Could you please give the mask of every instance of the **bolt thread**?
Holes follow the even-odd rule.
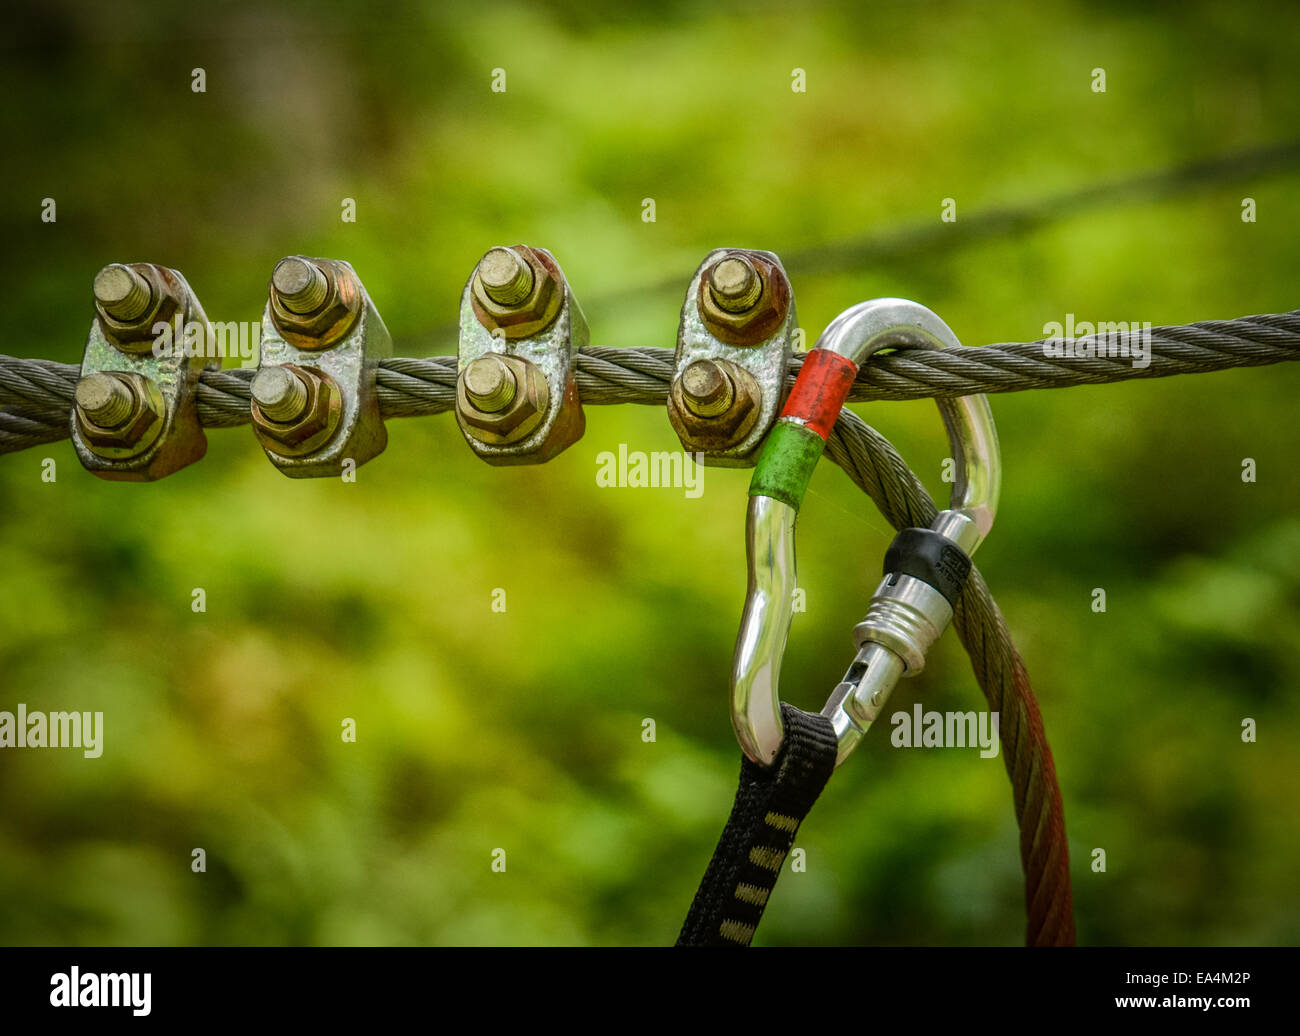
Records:
[[[152,292],[148,281],[137,271],[123,264],[112,264],[103,268],[96,276],[93,287],[96,302],[112,318],[123,323],[130,323],[142,317],[148,311],[152,297]]]
[[[682,398],[690,412],[701,418],[713,417],[726,412],[734,403],[734,387],[726,372],[716,362],[709,360],[699,360],[689,365],[682,375]]]
[[[75,399],[77,406],[88,421],[103,428],[115,428],[125,423],[135,412],[137,405],[135,394],[127,384],[108,373],[93,373],[81,379],[75,388]]]
[[[714,301],[724,311],[738,313],[751,309],[757,302],[762,292],[762,281],[751,262],[742,256],[729,256],[716,263],[709,271],[709,288]]]
[[[321,268],[306,258],[300,257],[287,257],[279,262],[273,272],[272,287],[282,307],[292,313],[302,315],[314,312],[324,304],[329,291],[329,280]]]
[[[518,388],[514,373],[507,364],[494,354],[476,358],[467,366],[464,373],[466,396],[476,409],[484,413],[498,413],[513,404]]]
[[[307,388],[300,376],[283,366],[261,368],[254,378],[250,388],[252,396],[265,416],[270,420],[282,423],[291,422],[301,416],[306,409],[308,397]]]
[[[533,275],[530,265],[513,249],[502,247],[490,249],[479,263],[478,272],[484,291],[492,301],[504,306],[514,306],[524,301],[532,291]]]

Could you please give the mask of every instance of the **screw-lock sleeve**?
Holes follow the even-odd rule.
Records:
[[[908,575],[921,580],[942,594],[949,604],[955,608],[972,565],[969,556],[950,540],[939,532],[922,528],[908,528],[899,531],[884,556],[883,572],[886,577],[897,574]]]

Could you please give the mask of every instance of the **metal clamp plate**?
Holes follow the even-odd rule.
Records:
[[[387,432],[379,412],[375,378],[379,359],[392,355],[391,337],[370,296],[350,265],[340,260],[312,259],[304,261],[325,274],[331,299],[320,303],[317,322],[303,319],[300,326],[291,326],[274,280],[262,320],[259,380],[267,369],[287,366],[307,374],[315,383],[309,389],[307,407],[315,406],[317,388],[324,397],[321,406],[334,412],[321,414],[318,430],[305,429],[301,420],[281,425],[267,419],[258,404],[256,379],[253,405],[255,434],[268,458],[284,475],[295,478],[338,476],[350,460],[356,468],[381,453],[387,445]],[[298,264],[293,272],[303,270],[304,257],[290,257],[277,266],[277,274],[288,263]]]
[[[204,457],[207,443],[194,406],[200,370],[220,368],[220,358],[207,355],[215,335],[195,294],[179,271],[143,262],[107,266],[96,278],[96,319],[92,322],[83,358],[77,405],[71,417],[71,438],[82,465],[98,477],[113,481],[154,481]],[[108,310],[124,303],[131,306],[130,290],[140,293],[139,315],[117,320]],[[125,419],[98,423],[91,415],[98,409],[108,414],[114,404],[110,394],[117,392]],[[110,302],[100,298],[103,284],[110,284]]]
[[[578,350],[590,341],[587,321],[558,263],[547,250],[519,245],[489,250],[474,272],[462,293],[459,327],[457,420],[468,444],[480,458],[496,466],[546,462],[582,437],[586,424],[574,377]],[[504,380],[506,403],[484,403],[489,409],[479,409],[474,400],[484,401],[467,383],[466,372],[473,364],[480,372],[493,355],[502,361],[495,371],[487,371],[499,388]],[[514,302],[503,290],[511,287],[504,274],[490,289],[508,302],[495,302],[485,290],[483,276],[489,262],[517,279],[521,298]]]
[[[775,420],[784,397],[786,373],[798,324],[792,290],[780,259],[772,252],[717,248],[709,253],[690,281],[681,313],[668,406],[669,416],[685,450],[703,453],[707,465],[737,467],[753,466],[758,448]]]

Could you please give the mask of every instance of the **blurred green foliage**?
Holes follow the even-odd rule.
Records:
[[[666,416],[656,408],[589,407],[585,440],[540,469],[492,469],[473,458],[450,417],[390,424],[391,446],[351,484],[286,480],[266,462],[248,430],[213,432],[204,462],[153,486],[108,484],[82,473],[67,442],[0,458],[0,708],[103,710],[103,758],[53,751],[0,752],[0,941],[25,944],[668,944],[674,937],[729,807],[739,760],[726,715],[726,680],[744,584],[744,472],[708,469],[700,500],[673,490],[595,488],[596,454],[607,449],[676,449]],[[401,356],[453,351],[458,291],[489,245],[525,241],[551,248],[575,285],[599,344],[672,346],[682,287],[707,249],[730,244],[799,253],[938,222],[944,197],[965,216],[1287,138],[1300,126],[1299,12],[1285,3],[1252,12],[1210,2],[1185,4],[709,4],[371,5],[35,5],[13,15],[0,76],[7,112],[3,221],[8,353],[78,362],[90,315],[89,279],[104,262],[150,260],[183,269],[214,320],[257,319],[271,266],[285,253],[350,259],[385,315]],[[1034,675],[1066,802],[1080,937],[1084,943],[1293,943],[1299,938],[1296,739],[1300,732],[1300,487],[1295,468],[1297,370],[1277,368],[993,398],[1006,463],[1003,511],[979,559]],[[929,304],[970,344],[1034,339],[1064,315],[1162,324],[1295,308],[1300,174],[1294,171],[1080,211],[1037,228],[874,262],[791,265],[802,324],[810,337],[852,302],[893,293]],[[884,726],[834,779],[800,835],[808,872],[783,877],[759,943],[1017,943],[1024,920],[1015,826],[1002,759],[892,748]],[[828,462],[815,478],[799,534],[808,613],[795,617],[784,694],[814,709],[841,675],[890,530],[868,501]],[[938,493],[944,441],[932,404],[860,406]],[[978,709],[983,701],[951,634],[896,707]],[[358,743],[341,743],[341,718],[357,719]],[[43,197],[57,199],[57,224],[39,221]],[[207,874],[190,872],[192,848],[207,850]],[[357,223],[339,220],[342,198],[357,199]],[[489,91],[492,68],[507,69],[507,92]],[[1241,222],[1244,196],[1257,199],[1258,223]],[[1258,721],[1258,743],[1240,741],[1245,716]],[[40,481],[42,458],[58,462],[58,482]],[[207,93],[190,91],[192,68],[206,69]],[[191,612],[192,588],[206,589],[207,613]],[[806,69],[807,93],[790,91],[793,68]],[[1241,482],[1244,457],[1257,460],[1258,482]],[[507,873],[490,870],[492,849],[507,850]],[[1090,90],[1093,68],[1106,68],[1107,92]]]

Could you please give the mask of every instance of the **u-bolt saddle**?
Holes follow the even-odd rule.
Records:
[[[762,766],[774,762],[784,739],[778,681],[790,626],[796,577],[794,528],[800,504],[861,363],[885,348],[962,348],[955,335],[935,313],[909,300],[886,298],[857,304],[834,319],[808,354],[781,415],[765,443],[751,484],[747,520],[748,592],[735,649],[731,682],[731,720],[745,756]],[[899,678],[921,672],[927,652],[949,623],[971,565],[970,556],[991,530],[1000,490],[1000,459],[995,427],[985,395],[937,400],[957,469],[948,509],[940,511],[929,529],[902,529],[885,555],[884,578],[873,595],[866,617],[854,628],[857,656],[821,712],[833,722],[838,742],[837,765],[848,756],[877,715]]]

